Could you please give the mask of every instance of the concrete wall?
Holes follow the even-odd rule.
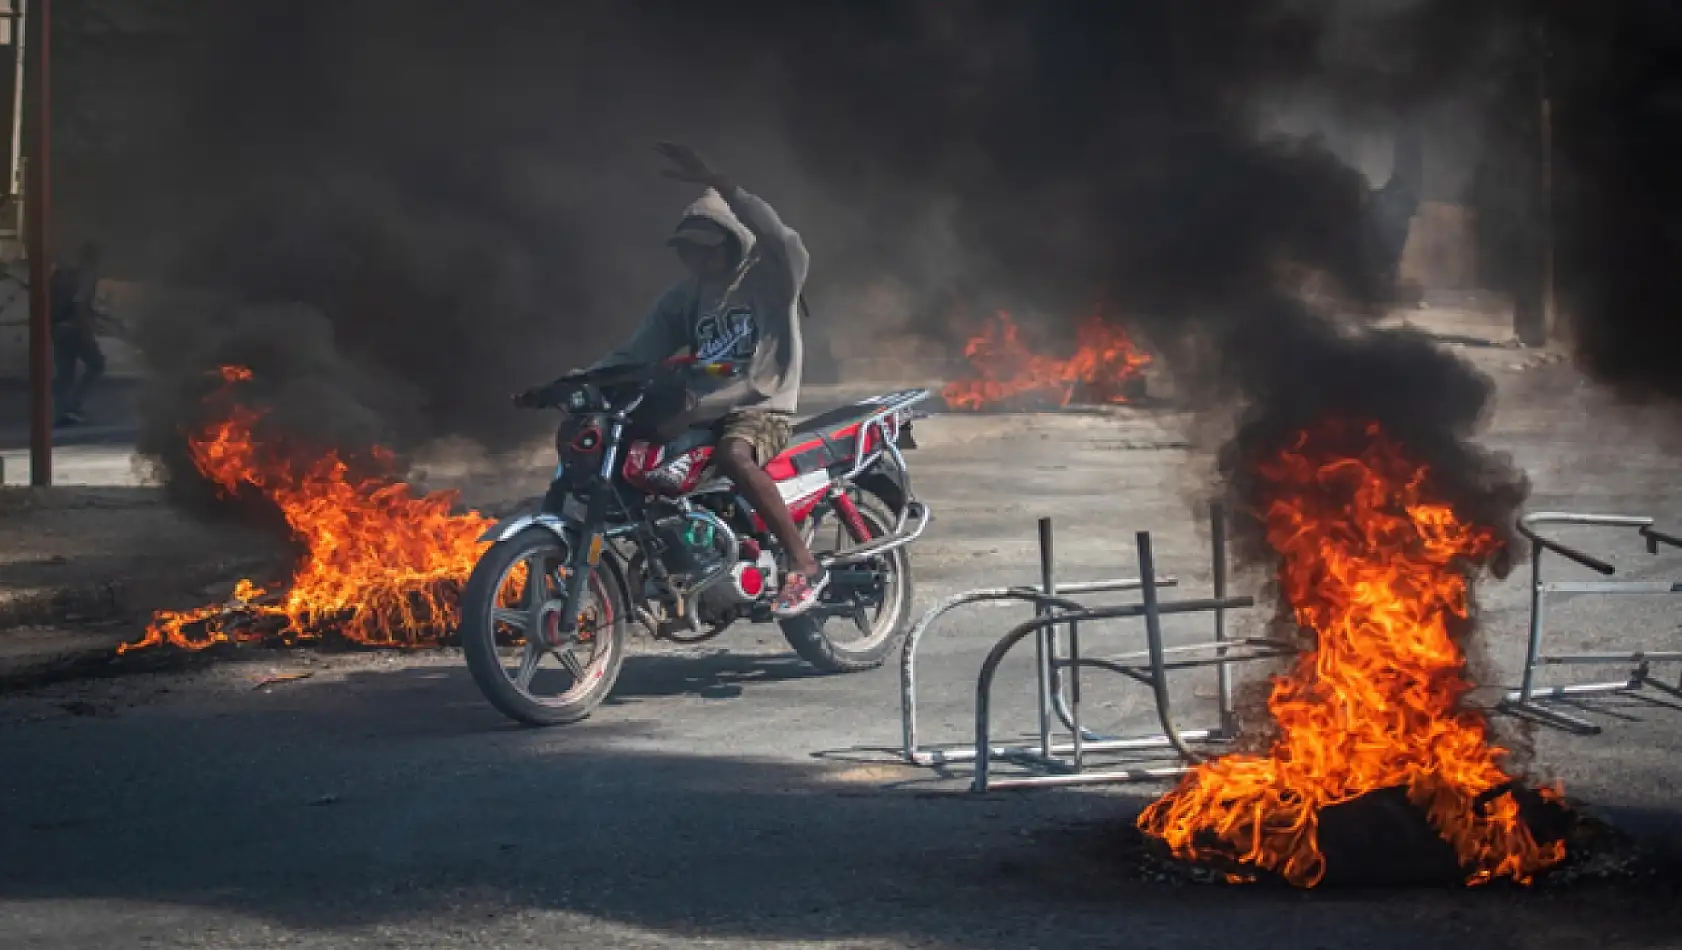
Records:
[[[1428,201],[1421,203],[1411,225],[1400,265],[1400,279],[1406,283],[1415,284],[1428,291],[1473,289],[1477,282],[1477,248],[1474,213],[1465,205]]]

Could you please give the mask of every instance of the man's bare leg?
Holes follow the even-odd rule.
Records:
[[[800,532],[774,481],[755,459],[753,446],[741,439],[726,439],[719,444],[718,469],[729,478],[753,507],[788,554],[791,569],[803,573],[810,579],[817,579],[822,572]]]

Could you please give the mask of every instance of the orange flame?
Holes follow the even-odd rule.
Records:
[[[408,486],[385,477],[354,477],[348,464],[331,451],[303,465],[256,441],[252,432],[264,413],[234,403],[224,418],[188,440],[194,465],[225,496],[253,489],[278,508],[303,552],[283,593],[273,595],[247,578],[238,582],[231,602],[184,611],[158,611],[141,640],[119,647],[119,653],[165,643],[194,651],[216,644],[277,636],[289,642],[319,638],[327,628],[352,641],[375,646],[422,647],[455,625],[459,615],[454,598],[485,545],[477,539],[493,522],[477,513],[452,514],[458,496],[451,490],[416,496]],[[235,385],[252,379],[249,368],[225,365],[219,372],[224,384],[217,397],[227,399]],[[389,470],[391,453],[374,449],[375,467]]]
[[[1150,357],[1139,350],[1125,332],[1099,315],[1089,317],[1078,327],[1075,354],[1065,359],[1036,353],[1021,340],[1018,326],[1007,313],[999,312],[963,349],[975,375],[971,378],[952,381],[944,387],[943,396],[950,408],[978,410],[987,406],[1025,398],[1066,406],[1079,394],[1095,402],[1126,403],[1126,389],[1150,361]]]
[[[1312,887],[1327,872],[1316,834],[1320,810],[1384,788],[1402,787],[1456,852],[1470,885],[1504,877],[1523,883],[1564,858],[1563,842],[1537,843],[1510,794],[1502,793],[1480,808],[1476,798],[1510,781],[1500,764],[1507,751],[1490,744],[1486,717],[1466,705],[1465,657],[1452,632],[1469,614],[1469,565],[1485,563],[1501,545],[1490,529],[1463,523],[1449,506],[1432,497],[1431,472],[1373,424],[1363,426],[1332,422],[1298,434],[1290,447],[1256,469],[1267,496],[1260,507],[1268,543],[1279,553],[1282,593],[1317,644],[1274,683],[1267,706],[1280,732],[1267,755],[1233,754],[1200,764],[1138,818],[1140,829],[1162,840],[1181,859],[1204,861],[1223,858],[1277,873],[1294,885]]]

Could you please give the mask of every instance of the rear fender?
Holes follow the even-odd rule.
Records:
[[[856,477],[853,481],[858,487],[874,494],[891,507],[896,515],[903,510],[910,496],[907,476],[903,470],[891,465],[884,465],[879,462],[868,471]]]

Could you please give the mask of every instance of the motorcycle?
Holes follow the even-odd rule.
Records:
[[[503,714],[528,725],[563,725],[587,718],[611,693],[624,660],[628,622],[632,616],[657,638],[686,645],[715,637],[738,621],[776,623],[801,658],[825,673],[878,668],[912,623],[913,582],[908,548],[927,528],[930,510],[912,494],[904,451],[915,448],[912,407],[932,395],[921,389],[891,392],[798,422],[789,448],[764,465],[830,580],[818,604],[798,617],[776,620],[770,603],[788,569],[786,554],[732,483],[709,468],[717,435],[713,427],[692,429],[663,442],[654,427],[670,415],[685,372],[732,373],[735,367],[680,359],[653,366],[615,367],[565,376],[523,398],[522,405],[563,411],[555,439],[558,462],[538,509],[497,522],[481,538],[489,542],[462,592],[460,638],[469,669],[482,694]]]

